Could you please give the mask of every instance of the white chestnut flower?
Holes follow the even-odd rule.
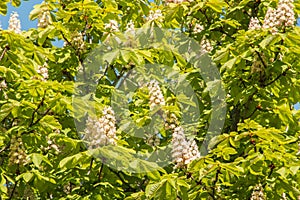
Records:
[[[187,164],[198,158],[200,158],[200,154],[196,141],[192,139],[191,138],[188,142],[189,148],[188,155],[188,159],[186,160],[186,164]]]
[[[275,29],[272,31],[274,31],[278,30],[276,29],[277,21],[276,22],[277,18],[277,12],[276,10],[272,8],[268,8],[267,12],[264,19],[263,25],[262,27],[266,29],[270,29],[268,28]]]
[[[177,127],[179,122],[178,119],[174,113],[168,113],[170,112],[166,113],[166,117],[165,118],[166,120],[165,125],[165,129],[168,130],[172,130],[172,131]]]
[[[152,10],[150,10],[149,13],[148,17],[146,17],[147,21],[150,21],[157,20],[161,22],[162,20],[162,16],[163,16],[161,11],[162,10],[158,9],[154,11]]]
[[[80,50],[83,50],[85,47],[84,38],[82,33],[80,32],[75,32],[75,34],[74,32],[72,36],[72,40],[71,42],[73,46]]]
[[[39,16],[38,19],[38,28],[45,28],[49,25],[51,24],[51,19],[50,12],[47,10],[43,10]]]
[[[183,128],[180,126],[175,128],[173,133],[172,136],[172,154],[173,162],[175,162],[176,166],[175,166],[176,168],[181,167],[185,165],[185,160],[189,159],[188,158],[188,153],[189,145],[185,137]]]
[[[281,200],[287,200],[286,192],[285,194],[283,191],[281,198],[282,196]]]
[[[105,23],[104,26],[104,28],[110,32],[118,32],[119,30],[118,22],[114,20],[109,20],[109,23]]]
[[[40,73],[38,74],[42,75],[42,79],[40,80],[45,81],[48,79],[48,74],[47,63],[45,62],[43,66],[38,65],[40,66],[38,66],[37,73]]]
[[[209,40],[205,38],[203,38],[200,43],[201,49],[202,52],[204,53],[208,53],[212,51],[213,49],[213,48]]]
[[[296,19],[295,17],[293,0],[279,0],[276,16],[277,18],[277,25],[279,26],[283,26],[288,27],[288,26],[292,27],[295,25]]]
[[[154,147],[159,145],[160,143],[160,139],[158,135],[156,134],[146,134],[144,140],[145,138],[146,143],[149,145]]]
[[[4,80],[0,82],[0,92],[2,89],[6,89],[7,88],[7,84],[6,84],[5,80]]]
[[[198,34],[196,33],[201,33],[204,29],[204,27],[200,24],[196,23],[196,24],[193,30],[193,33]]]
[[[251,196],[250,200],[264,200],[266,199],[264,193],[263,189],[261,184],[257,184],[259,185],[256,185],[251,195]]]
[[[12,12],[10,16],[8,30],[13,31],[18,34],[22,33],[21,32],[21,24],[19,18],[19,16],[17,12],[13,12],[13,14]]]
[[[17,164],[20,165],[24,165],[28,162],[26,153],[25,152],[25,151],[22,140],[20,137],[12,136],[10,143],[9,163],[11,165]]]
[[[98,119],[89,117],[88,118],[86,122],[86,127],[84,131],[85,133],[84,139],[90,143],[90,148],[97,148],[101,146],[110,145],[116,145],[116,139],[117,141],[116,132],[116,125],[115,127],[116,120],[114,114],[114,112],[111,107],[105,107],[102,113],[103,115],[102,117]]]
[[[172,155],[173,161],[176,165],[175,164],[175,168],[179,168],[184,166],[188,164],[194,160],[200,157],[200,153],[198,149],[198,147],[195,141],[191,140],[187,141],[187,140],[184,133],[184,129],[180,126],[179,126],[174,129],[172,136]]]
[[[130,20],[128,24],[127,23],[125,33],[130,33],[128,34],[134,35],[135,33],[135,29],[134,24],[132,20]]]
[[[250,22],[248,28],[250,30],[257,30],[261,28],[260,22],[259,21],[257,17],[251,17]]]
[[[153,80],[148,83],[149,94],[150,96],[150,110],[152,110],[157,106],[164,106],[165,104],[165,102],[163,94],[159,86],[159,83],[155,80]]]

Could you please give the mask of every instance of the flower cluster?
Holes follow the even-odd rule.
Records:
[[[83,50],[85,47],[84,39],[83,34],[79,32],[75,32],[74,34],[73,32],[72,38],[72,42],[71,42],[74,47],[80,50]]]
[[[42,77],[42,81],[46,81],[48,78],[48,74],[47,63],[43,63],[45,64],[42,66],[38,66],[37,72],[41,75],[42,75],[43,79]]]
[[[147,21],[151,21],[156,20],[162,21],[162,15],[163,17],[162,13],[160,9],[155,10],[157,11],[150,10],[148,17],[147,18],[146,17]]]
[[[270,29],[270,31],[272,34],[276,34],[278,32],[277,25],[277,13],[276,15],[277,11],[275,9],[271,8],[269,8],[266,14],[263,25],[263,28],[268,29]]]
[[[7,88],[7,85],[4,79],[1,83],[0,81],[0,91]]]
[[[269,29],[270,28],[272,33],[274,34],[278,32],[278,28],[283,27],[281,26],[289,27],[287,26],[293,27],[295,23],[296,19],[295,18],[295,14],[293,10],[294,9],[293,0],[279,0],[278,6],[277,9],[270,8],[268,9],[264,19],[263,28]]]
[[[164,106],[165,104],[165,102],[164,97],[157,81],[153,80],[148,83],[149,94],[150,96],[150,110],[152,110],[157,106]]]
[[[85,138],[83,138],[89,142],[90,142],[90,148],[98,148],[96,147],[112,144],[110,145],[115,145],[117,137],[116,136],[116,127],[115,125],[116,121],[115,117],[114,112],[111,107],[105,107],[103,111],[103,115],[101,118],[97,119],[93,119],[89,117],[88,118],[86,122],[85,134]]]
[[[262,186],[261,184],[257,185],[256,185],[251,195],[251,196],[250,200],[265,200],[265,197]]]
[[[147,144],[151,146],[158,146],[160,143],[160,139],[158,135],[156,134],[146,134],[146,138],[145,139]]]
[[[278,22],[277,20],[278,26],[282,26],[283,25],[287,27],[289,26],[292,27],[294,26],[296,20],[295,18],[295,14],[293,10],[294,9],[293,0],[279,0],[277,11],[277,16]]]
[[[166,120],[165,125],[165,129],[167,130],[171,130],[173,131],[178,125],[178,119],[174,113],[167,113],[167,116],[165,118]]]
[[[17,12],[13,12],[10,16],[8,30],[14,31],[15,33],[20,34],[21,32],[21,22],[20,24],[19,16]]]
[[[282,194],[281,198],[282,196],[281,200],[287,200],[287,198],[286,193],[282,193]]]
[[[198,34],[196,33],[201,33],[204,29],[204,27],[200,24],[196,23],[195,27],[194,25],[193,33]]]
[[[210,53],[208,52],[212,51],[213,48],[211,44],[208,39],[204,38],[203,38],[200,43],[202,52],[206,53]]]
[[[248,28],[250,30],[257,30],[261,28],[260,22],[259,21],[257,17],[251,17],[250,22]]]
[[[48,139],[47,142],[48,146],[47,147],[43,147],[43,145],[41,148],[46,151],[48,151],[52,149],[53,149],[57,152],[60,152],[59,147],[52,141],[54,140]]]
[[[11,140],[10,149],[11,150],[9,154],[9,161],[10,165],[17,164],[23,165],[27,163],[27,156],[25,152],[25,150],[23,146],[22,139],[20,137],[12,136]]]
[[[266,29],[270,28],[274,29],[276,26],[276,10],[272,8],[268,8],[267,12],[265,16],[263,24],[263,28],[267,28]]]
[[[189,163],[198,158],[200,158],[200,154],[197,143],[196,142],[194,139],[190,139],[188,142],[189,148],[188,154],[188,158],[186,162]]]
[[[131,19],[127,25],[126,24],[126,29],[125,33],[130,33],[128,34],[134,35],[135,33],[135,29],[134,24],[132,20]]]
[[[51,25],[51,19],[50,12],[47,10],[43,10],[39,16],[38,21],[38,27],[41,28],[46,28],[50,23]]]
[[[109,23],[105,23],[104,27],[105,29],[110,31],[111,32],[115,32],[119,31],[119,27],[117,21],[113,20],[110,20]]]
[[[187,140],[184,133],[184,129],[180,126],[179,126],[174,129],[172,136],[172,148],[173,146],[172,152],[172,156],[173,160],[176,164],[175,168],[182,167],[188,164],[192,161],[200,157],[200,153],[198,149],[198,147],[195,141],[193,140]]]

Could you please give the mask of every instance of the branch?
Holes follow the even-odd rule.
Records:
[[[111,173],[112,172],[120,179],[122,183],[128,186],[132,191],[136,191],[136,189],[131,186],[130,187],[130,183],[129,185],[120,175],[119,172],[117,172],[111,169]]]
[[[18,181],[16,181],[12,190],[10,194],[10,196],[8,200],[11,200],[13,197],[16,187],[18,183]]]
[[[288,67],[284,72],[279,75],[273,80],[268,83],[263,85],[264,87],[268,86],[272,84],[282,77],[282,76],[286,74],[286,73],[289,69]]]
[[[5,46],[5,47],[0,57],[0,62],[4,57],[5,53],[10,49],[9,46]]]
[[[95,158],[92,158],[90,163],[89,170],[87,174],[88,176],[90,174],[92,167],[94,159]]]
[[[254,114],[258,109],[257,106],[252,112],[250,115],[245,118],[242,119],[247,119],[253,116]]]
[[[259,52],[255,50],[255,51],[262,63],[265,69],[266,67],[267,69],[267,65],[264,61]]]
[[[100,180],[101,179],[101,175],[103,170],[104,164],[102,163],[100,168],[99,173],[98,179]]]
[[[262,70],[260,70],[260,80],[259,81],[261,86],[265,85],[264,84],[265,78],[264,74],[265,76],[265,71],[264,71],[267,67],[267,65],[264,61],[262,57],[259,52],[255,50],[255,51],[259,58],[262,64],[264,69]]]
[[[73,46],[69,40],[67,39],[62,31],[60,31],[61,34],[63,38],[67,43],[69,45],[76,51],[78,50],[74,47]]]
[[[54,105],[49,105],[51,106],[42,114],[41,113],[42,116],[34,122],[32,121],[33,122],[29,124],[31,125],[28,127],[36,125],[42,118],[48,114],[53,107],[52,106]],[[41,102],[36,110],[37,111],[41,105],[42,102]],[[61,93],[57,93],[55,97],[56,97]],[[28,132],[24,132],[22,133],[26,133]],[[53,104],[53,102],[51,103]]]
[[[42,117],[36,120],[32,125],[33,126],[37,124],[41,119],[49,113],[52,108],[53,107],[49,107],[43,115],[42,113]]]
[[[216,183],[218,182],[220,171],[220,169],[218,169],[216,173],[215,180],[213,182],[213,194],[212,192],[213,199],[217,199],[215,198],[216,192]]]
[[[46,92],[45,92],[43,97],[42,98],[41,102],[39,103],[37,108],[33,111],[30,124],[28,125],[31,126],[32,126],[34,122],[34,117],[35,115],[38,111],[44,102],[45,98],[45,96]]]
[[[212,24],[206,13],[206,10],[204,10],[200,9],[200,11],[205,17],[209,25],[211,25]]]

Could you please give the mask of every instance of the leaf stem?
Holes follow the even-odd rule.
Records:
[[[5,47],[0,57],[0,62],[4,57],[5,53],[10,49],[9,46],[5,46]]]

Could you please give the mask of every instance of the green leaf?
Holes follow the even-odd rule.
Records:
[[[39,168],[41,163],[43,159],[43,155],[37,153],[33,153],[32,155],[31,153],[32,162],[33,162],[35,166]]]
[[[228,171],[236,176],[240,176],[244,171],[245,170],[241,167],[236,166],[234,163],[230,163],[226,164],[221,164],[220,167],[227,171]]]
[[[221,72],[226,71],[224,70],[230,71],[237,61],[238,59],[238,57],[235,57],[229,60],[225,63],[223,65],[221,68]]]
[[[287,167],[281,167],[280,169],[276,171],[276,172],[282,176],[282,177],[286,178],[287,174],[288,176],[288,172],[286,168]]]
[[[0,14],[2,15],[6,15],[7,13],[7,6],[6,2],[1,2],[0,5]]]
[[[27,172],[23,174],[23,178],[26,183],[30,182],[34,175],[34,174],[30,172]]]
[[[35,5],[33,10],[30,12],[29,17],[30,20],[34,20],[34,19],[38,18],[38,17],[41,13],[42,12],[41,7],[40,5]]]
[[[59,130],[61,129],[61,125],[60,124],[57,120],[57,119],[54,118],[54,116],[47,115],[45,116],[41,119],[39,123],[40,123],[42,127],[46,128],[50,128],[50,129],[54,130],[58,129]]]
[[[277,38],[278,38],[278,37],[277,33],[276,35],[268,35],[262,42],[261,41],[259,45],[264,49],[273,41]]]
[[[85,152],[81,152],[72,156],[66,157],[62,160],[59,163],[59,167],[61,168],[65,168],[69,169],[74,167],[81,161],[86,160],[90,158],[90,155]]]
[[[227,7],[226,1],[225,3],[223,0],[209,0],[206,5],[211,8],[215,11],[219,13],[221,13],[223,8]]]
[[[12,0],[11,2],[12,6],[17,7],[19,7],[21,3],[21,1],[19,0]]]
[[[7,103],[1,106],[0,118],[0,122],[1,121],[10,114],[11,110],[17,105],[15,103],[15,105],[12,103]]]

